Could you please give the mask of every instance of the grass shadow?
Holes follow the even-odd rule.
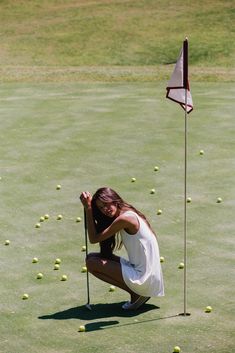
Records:
[[[57,320],[79,319],[82,320],[92,320],[97,319],[108,318],[113,316],[117,317],[133,317],[149,311],[155,309],[159,309],[159,307],[151,304],[146,304],[142,307],[135,311],[127,311],[123,310],[121,306],[124,302],[119,303],[112,303],[100,304],[92,305],[92,310],[88,310],[85,305],[81,306],[75,307],[47,315],[40,316],[37,318],[44,320],[50,320],[48,319]]]

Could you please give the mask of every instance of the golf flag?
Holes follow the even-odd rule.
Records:
[[[180,104],[183,109],[189,114],[193,109],[193,104],[192,97],[190,91],[188,77],[188,41],[189,40],[185,39],[179,57],[177,61],[172,75],[166,89],[167,91],[166,97]]]

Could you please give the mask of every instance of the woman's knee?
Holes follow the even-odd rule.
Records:
[[[90,273],[97,271],[101,264],[101,260],[99,256],[90,256],[93,254],[88,254],[91,255],[87,257],[86,260],[86,266],[88,270],[88,272],[92,272]]]
[[[100,257],[100,253],[96,252],[98,253],[95,252],[93,253],[91,253],[87,254],[87,255],[86,259],[94,257],[98,258],[96,257]]]

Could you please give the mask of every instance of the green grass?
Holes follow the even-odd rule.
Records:
[[[232,0],[200,0],[194,2],[179,0],[173,2],[169,0],[142,0],[130,1],[126,0],[118,1],[113,0],[79,1],[44,1],[38,0],[30,1],[10,1],[0,1],[0,21],[1,45],[0,68],[1,78],[3,82],[21,81],[64,81],[99,80],[111,81],[115,78],[119,81],[151,81],[166,79],[169,74],[169,64],[176,61],[183,41],[187,35],[189,39],[189,60],[195,80],[212,81],[234,81],[234,5]]]
[[[234,288],[232,277],[234,235],[234,124],[232,119],[234,107],[234,6],[231,0],[199,1],[127,0],[31,1],[1,0],[0,5],[0,68],[1,84],[0,89],[1,133],[0,187],[1,191],[0,240],[1,256],[0,353],[77,353],[102,352],[171,353],[175,345],[179,345],[184,353],[228,353],[234,350],[233,298]],[[122,290],[109,293],[109,285],[90,277],[92,312],[86,310],[86,275],[80,272],[84,262],[84,253],[80,251],[84,241],[83,222],[76,223],[77,216],[84,217],[78,194],[84,190],[94,191],[105,184],[113,187],[128,201],[144,212],[157,232],[161,253],[166,258],[163,266],[166,294],[164,298],[152,298],[142,311],[135,313],[124,313],[119,307],[128,298]],[[191,313],[190,318],[177,316],[183,309],[183,272],[177,269],[183,258],[183,200],[184,114],[180,107],[165,99],[165,88],[185,36],[189,38],[189,73],[195,109],[189,116],[188,193],[192,200],[188,207],[188,241],[187,308]],[[42,223],[40,229],[34,228],[40,217],[48,212],[50,219]],[[62,261],[59,271],[54,270],[54,260],[59,257]],[[211,315],[203,312],[207,305],[214,307]],[[86,333],[77,332],[80,325],[86,325]],[[68,282],[60,281],[62,274],[68,274]],[[36,279],[38,271],[45,275],[40,281]],[[22,300],[23,293],[29,293],[29,300]],[[37,264],[31,263],[34,256],[40,258]],[[64,215],[61,221],[56,220],[58,213]],[[223,203],[216,203],[217,197],[222,197]],[[150,195],[151,188],[156,188],[156,194]],[[162,209],[162,215],[156,216],[157,209]],[[206,152],[203,156],[198,155],[201,148]],[[159,165],[159,172],[154,172],[154,165]],[[62,185],[61,190],[56,190],[57,183]],[[4,245],[6,239],[10,240],[10,246]],[[131,177],[136,177],[136,183],[131,183]],[[98,248],[92,244],[91,251]]]
[[[177,268],[183,257],[183,198],[184,114],[182,109],[175,104],[165,99],[165,83],[67,83],[4,84],[0,86],[1,136],[0,186],[1,190],[0,241],[1,254],[0,353],[25,353],[35,351],[45,353],[107,352],[148,353],[171,353],[175,345],[179,345],[184,353],[228,353],[234,350],[234,313],[234,284],[232,280],[234,233],[234,125],[233,121],[234,101],[234,85],[230,83],[194,83],[192,90],[195,109],[189,116],[188,191],[193,203],[188,204],[188,261],[187,308],[191,313],[190,317],[179,317],[178,313],[183,312],[183,272]],[[146,306],[146,310],[132,314],[122,312],[119,305],[128,298],[120,289],[110,294],[108,285],[91,277],[91,301],[95,304],[92,312],[86,311],[86,275],[79,272],[84,263],[84,253],[80,251],[84,241],[83,222],[76,223],[76,216],[83,216],[79,196],[80,192],[87,189],[93,192],[102,185],[109,185],[146,214],[157,232],[161,253],[166,258],[163,266],[166,294],[164,298],[152,298]],[[44,213],[50,214],[50,219],[42,223],[40,230],[35,228],[35,224]],[[56,257],[61,257],[62,263],[59,271],[53,270]],[[204,314],[204,308],[210,304],[213,308],[212,314]],[[85,324],[87,333],[78,333],[78,327]],[[60,282],[61,274],[68,274],[68,281]],[[44,273],[43,280],[34,279],[38,272]],[[20,298],[25,291],[30,297],[25,301]],[[31,264],[34,256],[39,258],[38,264]],[[155,214],[159,207],[163,212],[160,217]],[[58,214],[64,215],[60,222],[55,219]],[[11,241],[9,246],[4,246],[5,238]],[[216,203],[217,197],[222,197],[223,203]],[[156,194],[150,195],[151,188],[156,188]],[[154,172],[154,165],[159,165],[159,172]],[[131,183],[131,177],[136,177],[136,183]],[[56,190],[56,184],[61,184],[61,190]],[[205,152],[203,156],[198,155],[202,148]],[[97,246],[91,245],[90,250],[95,250]]]

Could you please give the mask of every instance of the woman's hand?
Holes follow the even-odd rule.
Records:
[[[92,197],[90,193],[91,192],[86,191],[84,192],[82,192],[80,196],[80,199],[83,205],[86,210],[92,207],[91,206]]]

